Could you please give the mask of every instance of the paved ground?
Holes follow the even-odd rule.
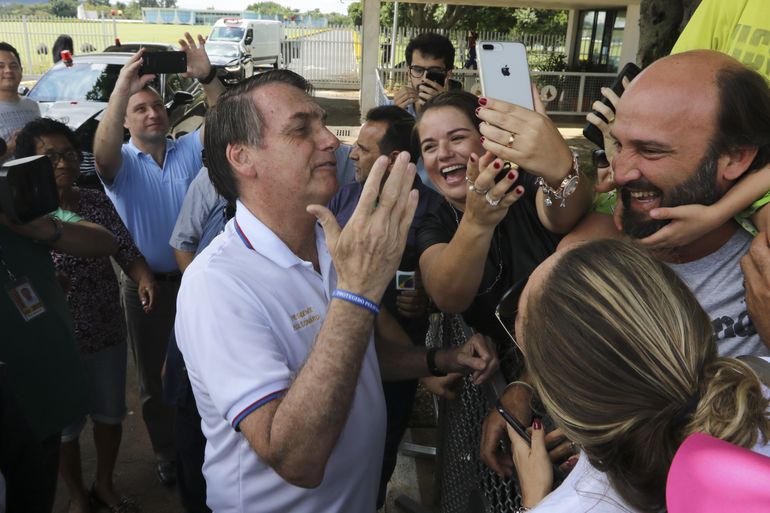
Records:
[[[116,481],[119,491],[135,498],[145,512],[184,513],[174,489],[165,488],[156,480],[154,472],[154,459],[139,408],[134,366],[129,356],[127,394],[128,416],[124,424],[124,434],[116,472]],[[395,504],[395,499],[403,493],[427,507],[433,504],[433,462],[429,459],[416,459],[408,457],[401,457],[388,494],[388,502],[382,511],[388,513],[406,511]],[[329,113],[328,125],[333,126],[359,126],[359,117],[357,92],[318,91],[319,102]],[[586,159],[591,147],[580,134],[582,123],[562,123],[559,128],[571,147],[581,153],[583,163],[591,161]],[[81,436],[84,475],[86,486],[90,486],[95,474],[95,454],[89,425]],[[65,487],[60,480],[54,513],[65,513],[68,501]],[[421,428],[408,435],[418,441],[430,440],[435,434],[430,428]]]

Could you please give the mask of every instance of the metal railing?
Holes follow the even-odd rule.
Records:
[[[66,34],[71,35],[75,43],[75,55],[99,51],[114,43],[117,33],[117,21],[108,19],[100,20],[82,20],[75,18],[20,16],[0,16],[0,39],[13,45],[20,54],[24,71],[24,80],[38,79],[53,63],[51,51],[54,42],[59,35]]]
[[[616,77],[614,73],[552,72],[531,71],[531,80],[537,85],[542,100],[550,114],[569,115],[584,115],[591,111],[591,105],[596,99],[601,98],[601,87],[610,86]],[[387,89],[392,92],[408,82],[407,68],[378,68],[380,79]],[[481,94],[477,70],[469,70],[459,69],[453,71],[453,77],[461,83],[464,90],[477,94]]]

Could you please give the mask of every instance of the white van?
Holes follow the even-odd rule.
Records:
[[[209,42],[238,44],[240,52],[249,56],[253,65],[269,64],[276,68],[281,67],[282,63],[281,45],[284,39],[283,27],[280,21],[266,20],[251,20],[239,18],[220,18],[214,25],[208,39]]]

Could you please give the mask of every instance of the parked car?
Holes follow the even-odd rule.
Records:
[[[37,102],[43,116],[62,121],[77,133],[83,145],[85,170],[78,183],[87,187],[101,187],[93,167],[92,145],[95,132],[123,65],[130,59],[132,53],[108,53],[87,54],[73,57],[71,65],[59,62],[47,71],[27,93],[27,97]],[[202,87],[197,80],[176,74],[160,74],[150,83],[160,94],[169,114],[170,128],[169,135],[175,138],[195,130],[202,125],[206,109]],[[129,136],[127,129],[123,137],[127,140]]]
[[[242,54],[248,55],[255,66],[263,64],[270,65],[277,69],[282,66],[282,55],[281,46],[284,40],[283,26],[280,21],[266,20],[252,20],[240,18],[222,18],[216,21],[208,38],[208,44],[215,43],[228,43],[238,45]]]
[[[244,52],[237,43],[223,42],[207,42],[206,49],[210,61],[213,66],[217,67],[217,74],[220,80],[226,85],[233,85],[253,75],[254,73],[254,65],[250,54]]]
[[[60,62],[49,69],[26,95],[39,104],[42,115],[64,122],[81,136],[85,150],[90,151],[94,133],[111,94],[120,71],[132,54],[107,52],[75,56],[70,66]],[[205,111],[203,90],[197,80],[176,74],[158,75],[151,84],[160,94],[169,112],[171,136],[176,137],[195,130],[202,124]]]
[[[169,44],[153,42],[122,42],[118,39],[116,39],[116,43],[105,48],[103,52],[111,53],[115,52],[124,53],[135,53],[140,49],[144,48],[147,51],[175,51],[179,49],[173,45]]]

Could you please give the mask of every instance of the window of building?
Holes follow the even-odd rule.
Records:
[[[608,72],[617,72],[619,64],[626,16],[626,9],[609,9],[605,10],[586,10],[580,12],[577,36],[576,52],[574,66],[581,71]]]

